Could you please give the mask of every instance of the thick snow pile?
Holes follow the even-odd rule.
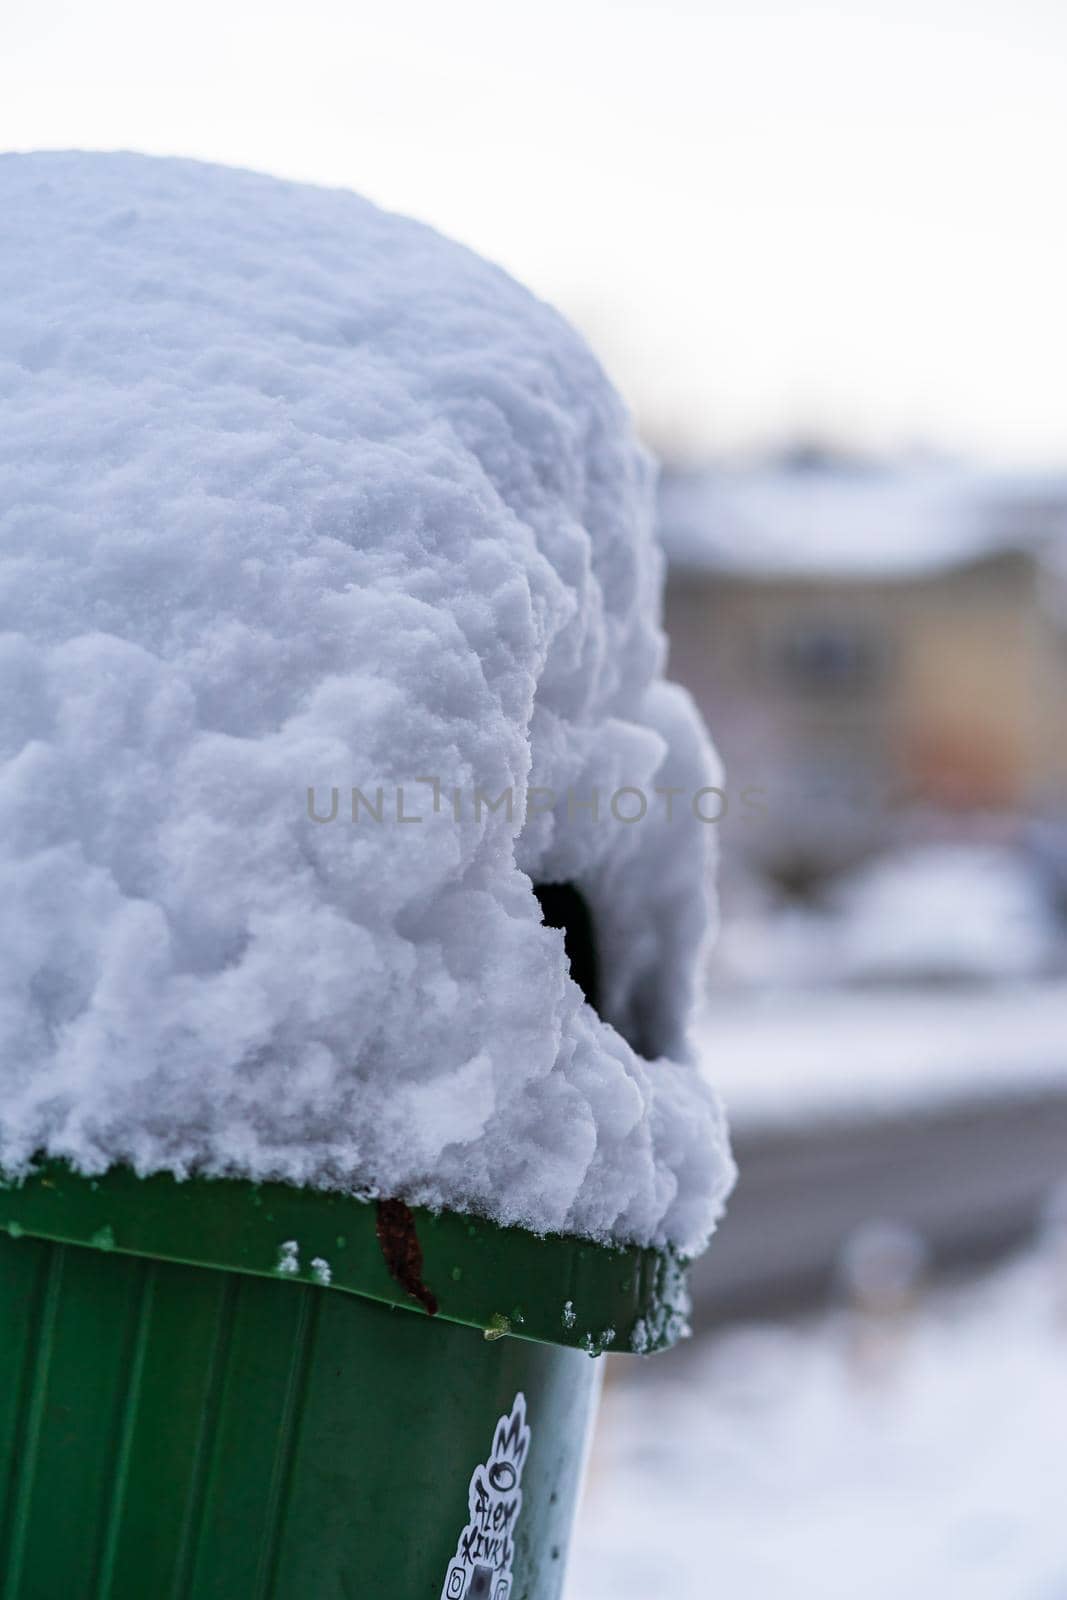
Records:
[[[19,1171],[42,1149],[93,1171],[121,1158],[139,1167],[265,1175],[466,1208],[537,1228],[696,1247],[707,1236],[732,1173],[719,1109],[687,1060],[683,1034],[704,910],[709,827],[694,819],[690,796],[716,779],[709,750],[685,695],[661,682],[660,558],[651,538],[651,475],[614,393],[575,334],[501,272],[417,224],[383,214],[357,197],[184,162],[55,153],[0,161],[3,232],[0,301],[0,672],[0,924],[0,1166]],[[564,881],[585,894],[600,945],[602,1021],[570,979],[561,933],[542,924],[532,884]]]

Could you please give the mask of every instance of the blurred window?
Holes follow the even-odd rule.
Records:
[[[830,695],[848,694],[873,688],[884,675],[885,653],[880,641],[863,625],[821,621],[793,625],[775,639],[772,646],[772,666],[775,677],[789,688],[809,694]]]

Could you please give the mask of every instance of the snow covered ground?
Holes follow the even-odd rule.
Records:
[[[670,1357],[612,1363],[594,1449],[586,1500],[578,1525],[566,1600],[928,1600],[1063,1600],[1067,1595],[1067,1524],[1064,1519],[1063,1433],[1067,1409],[1067,1252],[1063,1223],[1034,1251],[965,1286],[840,1310],[807,1321],[734,1327]]]
[[[724,887],[723,924],[713,954],[712,974],[717,987],[772,988],[842,985],[993,983],[1062,974],[1065,969],[1064,929],[1053,908],[1056,891],[1053,863],[1007,845],[944,841],[885,852],[826,888],[818,905],[803,907],[781,903],[757,877],[736,877]]]
[[[762,1127],[911,1114],[950,1103],[1020,1095],[1060,1088],[1067,1094],[1067,984],[1051,980],[977,988],[844,990],[795,990],[713,995],[696,1033],[701,1060],[723,1097],[736,1132]]]
[[[969,981],[995,982],[1054,971],[1059,932],[1044,885],[1034,865],[1009,847],[942,842],[888,853],[855,872],[840,885],[831,903],[837,927],[836,974],[844,982]]]

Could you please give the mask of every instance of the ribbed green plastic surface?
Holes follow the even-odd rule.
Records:
[[[408,1313],[366,1298],[256,1273],[232,1272],[36,1238],[0,1238],[0,1597],[15,1600],[438,1600],[468,1514],[468,1484],[517,1392],[525,1393],[531,1433],[509,1600],[557,1600],[599,1365],[577,1351],[516,1339],[487,1340],[476,1328]]]
[[[257,1186],[234,1180],[193,1178],[180,1183],[165,1173],[143,1179],[119,1166],[92,1180],[55,1161],[21,1183],[0,1189],[0,1229],[110,1251],[330,1286],[426,1315],[409,1288],[392,1273],[381,1248],[379,1209],[372,1203],[339,1194],[272,1184]],[[636,1248],[613,1249],[562,1236],[543,1237],[448,1212],[439,1214],[416,1208],[410,1214],[421,1255],[421,1281],[438,1306],[438,1317],[496,1333],[583,1349],[648,1352],[671,1345],[684,1329],[687,1300],[683,1264],[669,1252]]]

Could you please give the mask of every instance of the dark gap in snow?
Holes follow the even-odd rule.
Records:
[[[540,904],[545,925],[561,930],[572,977],[581,989],[589,1005],[599,1013],[600,993],[599,970],[593,921],[589,907],[583,895],[573,884],[534,885],[534,892]]]

